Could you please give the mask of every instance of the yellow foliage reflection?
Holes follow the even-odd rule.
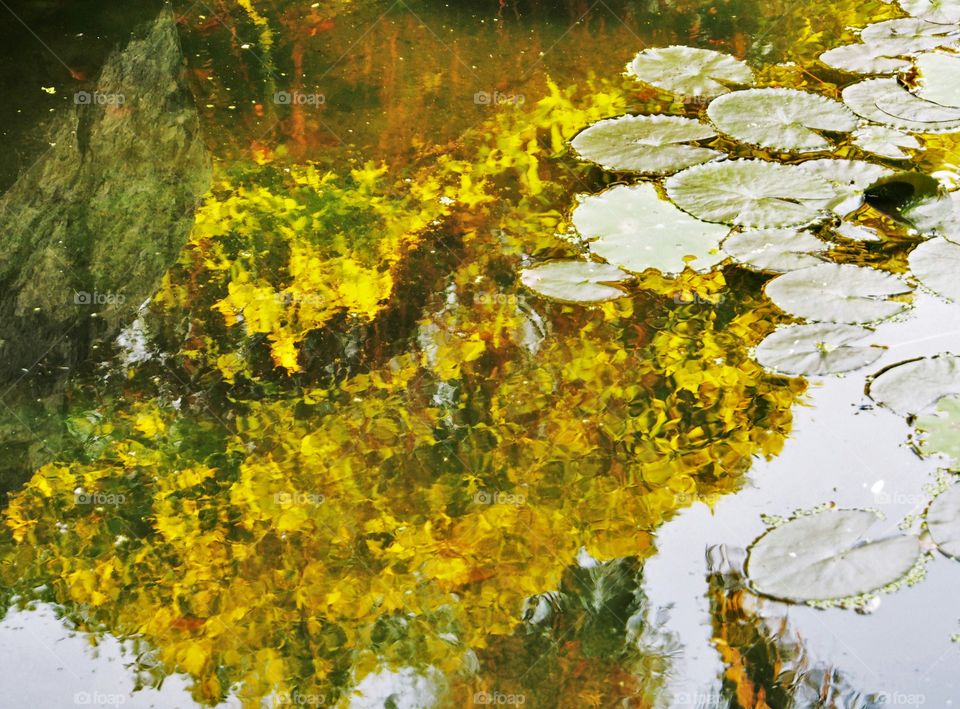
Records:
[[[185,369],[204,372],[225,395],[215,406],[162,396],[130,400],[87,417],[88,457],[46,465],[16,497],[6,512],[0,561],[7,599],[54,601],[80,629],[138,637],[155,651],[155,679],[178,670],[193,676],[196,700],[214,704],[232,691],[252,707],[281,696],[323,697],[324,706],[346,701],[351,689],[385,668],[441,677],[450,703],[501,684],[546,706],[608,705],[616,698],[648,702],[666,659],[640,655],[625,647],[645,609],[636,584],[660,525],[680,508],[738,490],[753,457],[779,453],[804,383],[766,375],[748,353],[780,320],[749,277],[731,284],[721,272],[670,279],[642,276],[630,296],[595,309],[549,304],[522,289],[515,277],[524,255],[560,256],[576,250],[558,237],[574,190],[568,168],[557,161],[569,136],[588,122],[624,111],[627,101],[615,85],[578,91],[549,84],[545,98],[464,139],[464,156],[441,158],[402,180],[370,164],[340,175],[311,166],[258,168],[224,176],[198,214],[193,238],[165,283],[151,317],[182,337],[176,356]],[[402,269],[428,248],[450,250],[453,263],[396,338],[398,346],[345,366],[346,376],[301,375],[315,334],[374,326],[396,303]],[[564,677],[561,702],[547,673],[517,670],[511,648],[531,647]],[[575,640],[531,631],[555,591]],[[590,605],[601,572],[615,576],[615,595]],[[584,554],[600,566],[589,574],[575,565]],[[258,395],[244,396],[239,383],[259,385]]]

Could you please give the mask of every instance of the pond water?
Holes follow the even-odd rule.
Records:
[[[865,78],[818,57],[883,29],[922,4],[571,0],[446,3],[421,0],[205,0],[167,5],[25,0],[0,4],[5,100],[0,111],[8,158],[0,172],[2,358],[0,587],[2,591],[0,706],[264,706],[799,707],[951,706],[960,695],[956,560],[926,509],[953,489],[957,425],[948,395],[960,394],[960,309],[956,287],[960,122],[949,73],[913,57],[956,42],[960,13],[943,1],[933,23],[890,30],[869,59],[906,65],[863,73],[901,76],[902,86],[871,85],[866,105],[845,89]],[[784,581],[758,571],[764,540],[843,510],[874,510],[883,517],[844,547],[842,524],[780,550],[774,569],[804,568]],[[587,126],[625,114],[671,116],[678,138],[606,136],[570,144]],[[854,138],[870,118],[877,132],[898,126],[905,154],[890,158]],[[811,110],[794,94],[715,99],[734,85],[794,89],[826,97]],[[924,369],[881,392],[882,369],[920,358]],[[839,177],[799,164],[821,158],[851,161]],[[675,45],[716,52],[663,60],[655,49]],[[676,88],[705,78],[723,81],[716,92]],[[656,162],[656,169],[610,167],[624,159]],[[804,323],[827,322],[822,335],[802,336]],[[784,256],[768,246],[806,238]]]

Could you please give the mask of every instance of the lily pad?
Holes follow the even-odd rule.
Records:
[[[521,271],[520,280],[527,287],[541,295],[564,302],[579,303],[594,303],[616,299],[626,295],[623,290],[610,284],[620,283],[629,279],[631,275],[611,265],[582,261],[555,261],[546,263]]]
[[[812,321],[859,324],[883,320],[900,313],[908,307],[906,303],[887,300],[889,296],[910,292],[910,286],[895,276],[871,268],[845,264],[824,263],[819,265],[787,273],[772,280],[765,287],[766,295],[784,312]]]
[[[841,103],[820,95],[787,88],[760,88],[733,92],[715,99],[708,107],[707,114],[719,130],[740,141],[761,147],[784,151],[805,152],[830,150],[834,147],[818,131],[848,132],[857,128],[857,118]]]
[[[833,159],[827,158],[804,162],[798,165],[801,169],[817,175],[831,183],[836,188],[837,198],[836,203],[831,206],[834,211],[842,216],[848,214],[861,206],[863,201],[863,191],[880,179],[895,174],[891,169],[866,161]]]
[[[943,106],[915,95],[905,90],[897,91],[890,91],[885,94],[881,94],[876,97],[876,105],[883,112],[895,118],[925,124],[956,124],[960,119],[960,108]],[[954,132],[960,129],[955,126],[949,129],[943,128],[943,132]]]
[[[682,46],[671,46],[664,48],[652,48],[643,50],[627,65],[627,73],[647,84],[674,93],[695,96],[717,96],[728,92],[729,88],[724,84],[747,85],[754,83],[754,74],[747,64],[731,56],[716,51]]]
[[[737,263],[755,271],[783,273],[824,262],[817,254],[825,253],[830,245],[809,233],[792,229],[762,229],[735,233],[728,236],[721,246],[724,252],[733,258]]]
[[[921,557],[921,545],[917,537],[898,534],[871,541],[866,539],[867,532],[881,519],[876,513],[864,510],[836,510],[828,509],[815,514],[799,517],[769,531],[753,542],[749,550],[746,572],[753,588],[761,594],[784,600],[798,602],[835,600],[876,591],[902,578]]]
[[[914,18],[906,18],[875,23],[864,28],[861,33],[862,43],[840,46],[825,52],[819,57],[828,66],[853,73],[868,74],[891,74],[908,69],[912,63],[904,57],[919,51],[932,49],[952,41],[955,29]]]
[[[669,196],[680,208],[706,221],[757,228],[797,226],[814,222],[825,215],[825,210],[836,197],[836,192],[832,185],[822,178],[794,166],[757,160],[732,160],[692,167],[667,179],[666,188]]]
[[[926,523],[931,537],[942,553],[956,560],[960,560],[960,484],[955,484],[936,497],[930,505],[926,514]]]
[[[943,354],[935,356],[910,360],[889,366],[872,376],[867,388],[867,393],[876,403],[889,409],[900,415],[907,416],[920,413],[930,408],[945,396],[960,394],[960,357],[952,354]]]
[[[954,243],[960,243],[960,191],[947,193],[937,190],[910,201],[900,212],[900,216],[907,221],[919,232],[925,236],[939,235]]]
[[[856,44],[844,45],[828,50],[820,55],[819,60],[830,67],[851,73],[880,75],[893,74],[908,69],[911,65],[910,60],[899,56],[907,52],[900,44],[883,43],[877,44],[858,43]]]
[[[917,76],[920,86],[915,92],[918,97],[941,106],[955,108],[960,107],[960,56],[941,52],[927,52],[916,57]]]
[[[790,376],[818,376],[856,370],[875,362],[882,354],[882,348],[856,345],[872,333],[866,328],[849,325],[826,323],[790,325],[779,329],[764,339],[756,348],[754,354],[756,360],[765,368],[773,372]]]
[[[849,240],[861,242],[880,241],[881,237],[875,229],[858,224],[843,221],[838,226],[834,228],[834,232],[838,235]]]
[[[956,0],[899,0],[899,5],[905,12],[913,17],[922,19],[932,23],[948,25],[960,23],[960,2]]]
[[[879,44],[887,42],[899,42],[912,51],[930,48],[951,42],[960,32],[958,28],[930,22],[921,18],[911,17],[883,21],[871,24],[863,28],[860,34],[862,41],[869,43]]]
[[[598,122],[578,134],[571,143],[580,156],[609,170],[661,175],[670,174],[684,168],[721,157],[723,153],[707,148],[683,144],[716,137],[715,130],[698,120],[680,117],[656,115],[652,116],[623,116]]]
[[[955,463],[960,461],[960,396],[953,395],[944,397],[937,403],[936,412],[931,414],[918,417],[915,423],[916,430],[922,434],[918,446],[919,452],[925,456],[940,454],[950,457]]]
[[[920,142],[916,137],[887,127],[870,125],[854,131],[852,143],[862,150],[891,159],[907,159],[911,156],[904,151],[907,149],[918,149],[922,147]]]
[[[909,263],[911,271],[924,286],[938,295],[951,301],[960,301],[960,246],[940,237],[919,244],[909,255]]]
[[[720,241],[728,234],[729,228],[697,220],[661,198],[652,183],[642,183],[635,185],[619,185],[598,194],[583,197],[573,214],[573,224],[584,238],[589,240],[588,249],[607,261],[629,271],[641,272],[651,268],[672,275],[680,273],[687,267],[700,271],[708,271],[725,257],[719,250]]]
[[[843,101],[858,115],[873,122],[898,129],[929,133],[946,133],[960,130],[960,109],[949,109],[916,97],[900,85],[895,78],[877,78],[863,81],[845,88],[842,93]]]
[[[799,164],[800,168],[811,172],[843,188],[845,193],[862,191],[882,178],[886,176],[894,174],[893,170],[877,164],[866,161],[826,158],[822,159],[810,160]]]

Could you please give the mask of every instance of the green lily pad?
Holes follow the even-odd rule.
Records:
[[[960,560],[960,484],[955,484],[936,497],[927,509],[925,520],[931,537],[943,554],[956,560]]]
[[[872,44],[858,43],[856,44],[844,45],[828,50],[820,55],[819,60],[830,67],[851,73],[880,75],[893,74],[908,69],[911,65],[910,60],[899,56],[907,52],[901,45],[888,43]]]
[[[903,311],[908,307],[905,303],[888,300],[887,297],[910,292],[910,287],[904,281],[890,274],[871,268],[845,264],[824,263],[819,265],[787,273],[771,280],[765,287],[766,295],[784,312],[812,321],[859,324],[873,322],[889,318]]]
[[[895,78],[877,78],[863,81],[845,88],[842,93],[843,100],[854,113],[876,123],[902,130],[930,133],[948,133],[960,130],[960,109],[949,109],[916,97],[900,85]]]
[[[863,192],[880,179],[895,174],[891,169],[870,162],[857,160],[846,160],[826,158],[799,163],[799,168],[817,175],[831,183],[836,190],[837,200],[831,207],[834,211],[842,216],[848,214],[861,206],[863,202]]]
[[[960,2],[956,0],[899,0],[899,5],[905,12],[913,17],[922,19],[932,23],[951,25],[960,23]]]
[[[951,301],[960,301],[960,246],[940,237],[927,241],[917,246],[908,257],[911,271],[924,286],[938,295]]]
[[[670,92],[695,96],[717,96],[728,92],[729,88],[724,84],[747,85],[754,83],[754,75],[748,65],[733,57],[716,51],[682,46],[671,46],[664,48],[652,48],[643,50],[627,65],[627,73],[645,83]]]
[[[666,179],[667,194],[680,208],[703,220],[740,226],[760,228],[798,226],[814,222],[825,216],[825,210],[836,198],[836,192],[832,185],[822,178],[794,166],[757,160],[732,160],[692,167]]]
[[[612,285],[630,279],[631,275],[611,265],[582,261],[552,261],[521,271],[519,280],[528,288],[546,297],[563,302],[580,303],[594,303],[612,300],[626,295],[624,291]]]
[[[920,558],[922,552],[919,538],[898,534],[870,541],[865,536],[882,519],[876,513],[864,510],[838,510],[828,509],[815,514],[797,517],[769,531],[753,542],[748,551],[746,573],[754,590],[761,594],[784,600],[798,602],[835,600],[877,591],[900,579],[910,571]]]
[[[919,416],[915,423],[916,430],[923,435],[918,444],[919,452],[925,456],[940,454],[950,457],[955,463],[960,461],[960,396],[953,395],[941,398],[937,404],[935,413]]]
[[[877,404],[889,409],[900,415],[907,416],[920,413],[932,407],[943,397],[960,394],[960,357],[952,354],[943,354],[935,356],[908,360],[885,368],[871,377],[866,392]]]
[[[651,268],[673,276],[688,267],[698,271],[708,271],[725,257],[719,250],[720,241],[730,232],[727,227],[701,221],[692,217],[661,198],[652,183],[641,183],[636,185],[619,185],[598,194],[583,197],[573,214],[573,224],[584,238],[589,240],[588,247],[592,253],[621,268],[638,273]]]
[[[887,127],[870,125],[854,131],[852,143],[862,150],[868,152],[891,159],[907,159],[911,156],[904,150],[922,148],[921,143],[916,137]]]
[[[915,92],[918,97],[941,106],[955,108],[960,107],[960,56],[941,52],[929,52],[918,55],[915,59],[915,64],[917,68],[917,78],[920,84],[919,88]]]
[[[857,326],[827,323],[787,325],[770,334],[755,348],[754,357],[765,368],[775,373],[791,376],[819,376],[856,370],[873,363],[882,355],[883,350],[878,347],[856,345],[871,334],[870,330]]]
[[[902,209],[900,216],[907,221],[919,232],[927,237],[938,235],[956,243],[960,243],[960,192],[945,193],[939,190],[931,194],[926,194],[912,201]]]
[[[856,192],[861,192],[882,178],[894,174],[893,170],[868,161],[826,158],[806,161],[798,165],[801,169],[812,172],[842,188],[845,194]]]
[[[598,122],[578,134],[571,144],[580,156],[609,170],[661,175],[670,174],[684,168],[716,159],[724,154],[707,148],[683,144],[716,137],[715,130],[698,120],[680,117],[656,115],[652,116],[623,116]]]
[[[908,69],[912,65],[906,56],[919,51],[932,49],[952,41],[953,29],[913,18],[906,18],[875,23],[863,29],[861,33],[862,43],[836,47],[821,54],[820,60],[831,67],[852,73],[867,74],[891,74]]]
[[[921,18],[911,17],[883,21],[871,24],[863,28],[860,34],[862,41],[869,43],[879,44],[887,42],[899,42],[912,51],[930,48],[951,42],[958,34],[958,28],[930,22]]]
[[[818,254],[826,253],[830,245],[809,233],[792,229],[762,229],[734,233],[727,237],[721,245],[722,250],[739,264],[755,271],[782,273],[822,263],[823,259]]]
[[[715,99],[708,107],[707,114],[719,130],[740,141],[769,149],[799,152],[831,150],[834,146],[816,131],[850,132],[857,127],[857,118],[841,103],[820,95],[786,88],[760,88],[733,92]]]
[[[883,112],[895,118],[917,123],[932,124],[956,124],[960,119],[960,108],[943,106],[912,94],[904,89],[898,92],[891,91],[877,96],[875,101],[878,108]],[[954,132],[959,129],[955,127],[949,130],[944,129],[945,132]]]

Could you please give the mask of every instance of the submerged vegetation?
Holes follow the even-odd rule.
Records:
[[[137,639],[137,680],[154,686],[176,671],[191,677],[194,701],[209,706],[234,697],[250,708],[311,696],[322,706],[461,706],[488,703],[490,692],[537,707],[669,704],[674,645],[643,590],[644,563],[657,553],[657,530],[685,509],[739,493],[754,462],[781,453],[809,378],[868,371],[885,350],[869,338],[878,322],[908,315],[918,286],[954,299],[959,217],[951,180],[960,112],[953,56],[935,48],[954,42],[958,28],[895,16],[899,9],[878,4],[855,49],[833,50],[807,19],[791,62],[767,62],[755,52],[673,46],[639,50],[624,74],[560,82],[545,76],[534,94],[491,112],[448,144],[422,148],[406,160],[308,160],[312,135],[296,105],[285,118],[293,128],[285,145],[219,146],[212,186],[197,209],[185,246],[133,323],[93,396],[88,381],[64,404],[68,444],[10,498],[0,537],[0,580],[6,609],[50,602],[77,631]],[[733,706],[802,706],[817,686],[834,697],[856,693],[841,672],[816,665],[763,598],[864,607],[875,593],[917,581],[932,554],[921,533],[948,556],[958,557],[956,483],[935,497],[921,526],[867,537],[879,518],[872,510],[824,508],[783,520],[753,543],[743,568],[713,568],[709,593],[715,645],[726,668],[717,696]],[[955,456],[959,359],[948,354],[887,366],[869,379],[873,402],[916,423],[919,454]],[[334,14],[243,0],[222,9],[255,27],[269,92],[278,91],[277,47],[298,22],[322,34]],[[867,11],[842,2],[824,22],[868,21]],[[305,35],[293,34],[291,57],[302,63]],[[873,77],[853,84],[853,69]]]

